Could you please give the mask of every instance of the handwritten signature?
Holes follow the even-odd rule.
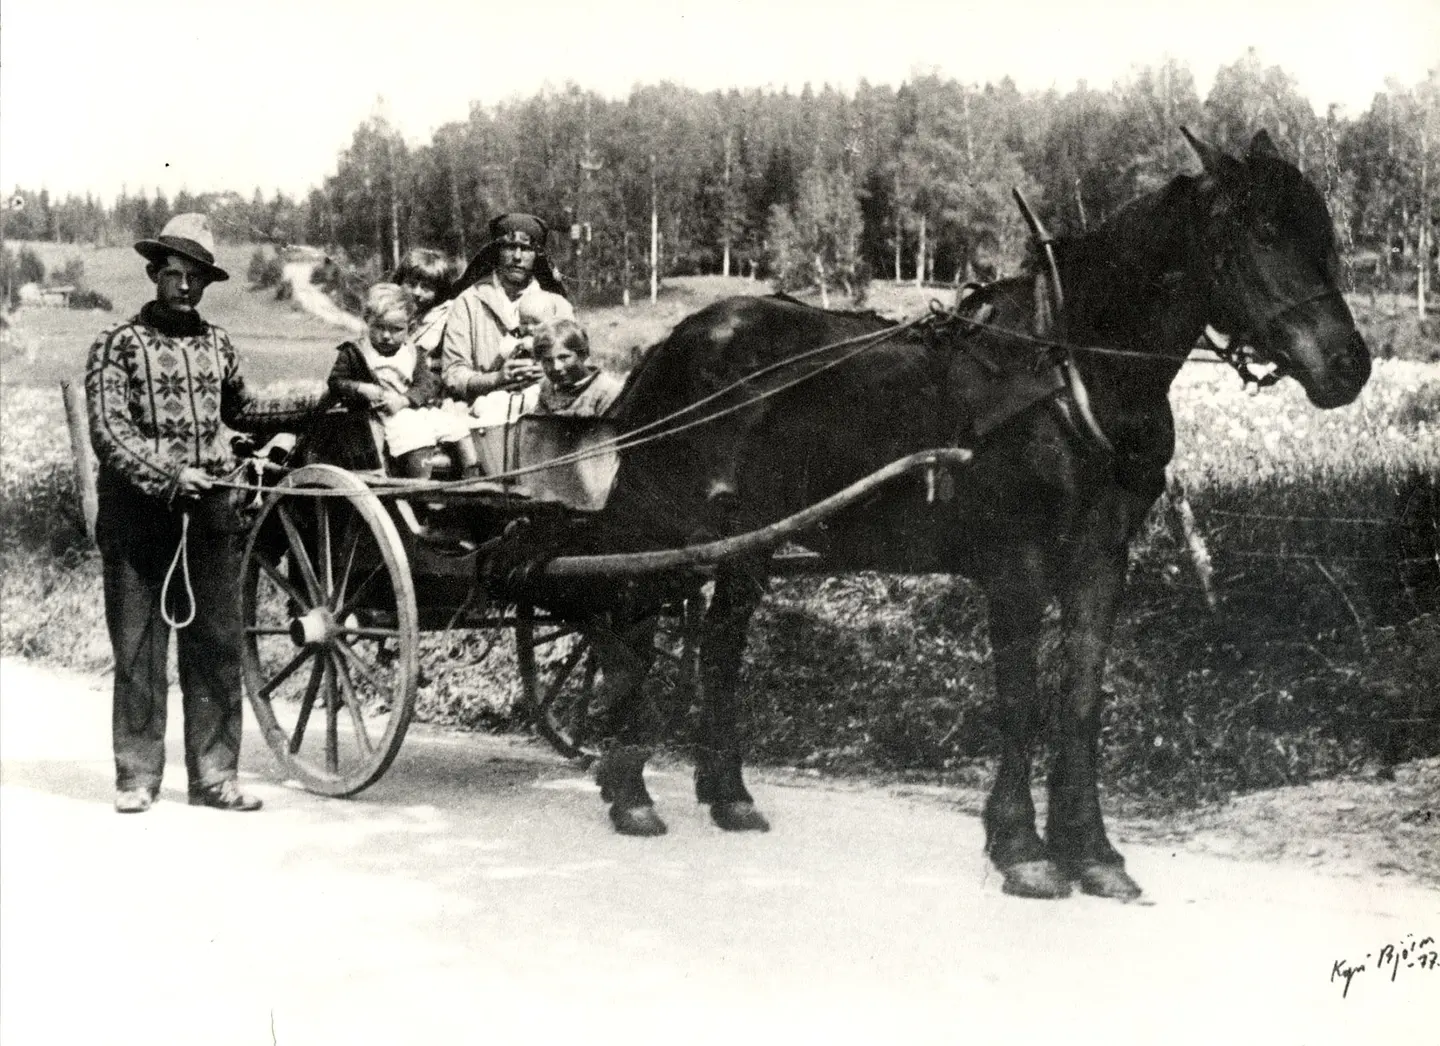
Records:
[[[1386,944],[1375,953],[1367,953],[1364,962],[1352,964],[1343,959],[1333,961],[1330,982],[1343,981],[1342,998],[1347,997],[1353,980],[1357,975],[1372,970],[1382,973],[1388,968],[1391,982],[1395,981],[1400,967],[1434,971],[1440,968],[1440,954],[1434,937],[1428,936],[1415,940],[1415,934],[1410,933],[1403,942]]]

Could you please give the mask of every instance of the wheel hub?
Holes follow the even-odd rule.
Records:
[[[338,625],[332,613],[326,607],[316,607],[304,614],[292,619],[289,630],[290,637],[296,646],[301,647],[322,645],[329,642],[339,631]]]

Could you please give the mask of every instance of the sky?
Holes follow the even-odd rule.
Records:
[[[53,196],[91,192],[109,201],[120,191],[231,190],[301,195],[324,180],[358,124],[377,111],[378,101],[412,144],[423,144],[439,125],[465,119],[472,103],[490,104],[570,82],[621,99],[634,84],[667,80],[695,88],[835,86],[850,92],[861,79],[894,86],[920,71],[983,85],[1009,75],[1021,90],[1072,90],[1081,79],[1101,90],[1171,56],[1190,67],[1202,99],[1218,71],[1254,46],[1264,66],[1278,65],[1293,77],[1320,114],[1331,101],[1358,116],[1390,78],[1412,87],[1440,64],[1440,0],[802,0],[558,0],[386,3],[366,0],[5,0],[0,25],[0,188],[48,189]]]

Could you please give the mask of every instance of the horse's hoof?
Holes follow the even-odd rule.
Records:
[[[1002,870],[1004,875],[1003,892],[1014,896],[1041,899],[1061,899],[1069,896],[1071,892],[1070,883],[1060,872],[1055,864],[1047,860],[1038,860],[1019,863]]]
[[[609,814],[615,829],[622,835],[649,837],[667,834],[667,826],[655,811],[654,806],[623,807],[616,805],[610,807]]]
[[[1094,896],[1125,901],[1135,900],[1143,892],[1136,882],[1127,874],[1121,865],[1091,864],[1078,870],[1075,877],[1083,893]]]
[[[716,802],[711,804],[711,818],[721,828],[727,831],[750,831],[767,832],[771,829],[768,820],[757,810],[751,801],[737,801],[733,802]]]

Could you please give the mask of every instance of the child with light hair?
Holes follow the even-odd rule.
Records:
[[[534,335],[534,354],[544,373],[540,386],[538,402],[532,413],[588,417],[598,417],[608,410],[624,384],[620,378],[591,364],[589,340],[584,328],[572,319],[557,319],[542,325]]]
[[[443,392],[440,380],[410,336],[414,307],[412,297],[397,283],[379,283],[368,289],[362,312],[367,331],[358,341],[340,344],[328,382],[331,392],[343,402],[372,411],[379,417],[384,431],[385,445],[400,475],[410,478],[429,479],[431,458],[439,445],[445,447],[465,479],[479,476],[478,456],[466,418],[442,411],[437,405]]]

